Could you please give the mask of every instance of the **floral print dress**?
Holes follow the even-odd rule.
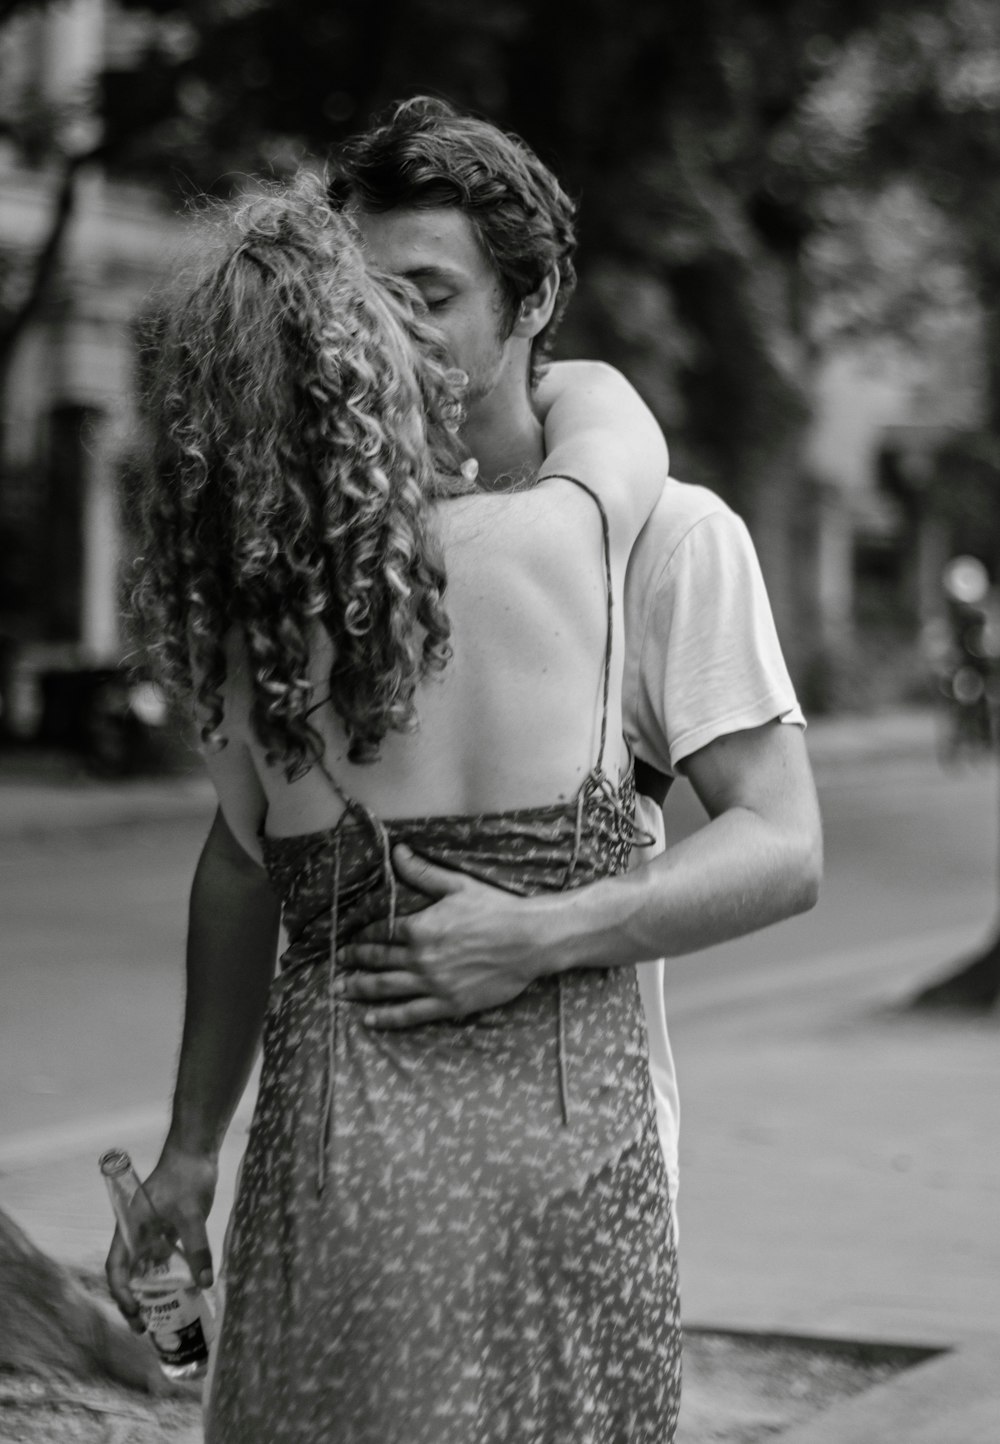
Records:
[[[670,1202],[653,1114],[643,1018],[634,968],[582,969],[537,980],[512,1002],[463,1019],[390,1032],[364,1026],[365,1005],[342,1000],[334,990],[337,946],[374,918],[414,911],[428,902],[394,879],[389,852],[397,844],[519,894],[561,890],[625,870],[635,837],[633,776],[615,785],[603,771],[611,649],[609,536],[603,512],[609,615],[600,755],[573,801],[505,812],[382,821],[350,798],[336,828],[292,837],[264,837],[266,867],[281,895],[289,944],[269,1003],[260,1089],[231,1228],[226,1297],[205,1436],[210,1444],[671,1444],[680,1391],[680,1339],[676,1260]]]

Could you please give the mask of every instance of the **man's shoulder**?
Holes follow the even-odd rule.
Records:
[[[629,564],[629,579],[636,582],[641,576],[647,583],[652,574],[666,566],[678,547],[693,530],[709,518],[720,517],[738,525],[737,516],[722,498],[706,487],[680,481],[668,476],[662,493],[635,544]]]

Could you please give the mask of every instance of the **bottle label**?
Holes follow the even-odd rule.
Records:
[[[186,1269],[182,1264],[186,1279],[169,1260],[148,1267],[139,1279],[133,1280],[133,1289],[140,1304],[140,1313],[163,1363],[178,1366],[204,1361],[208,1353],[207,1312],[202,1293],[191,1281]]]

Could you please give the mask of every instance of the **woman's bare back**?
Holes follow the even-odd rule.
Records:
[[[438,505],[438,523],[448,571],[447,607],[452,621],[453,656],[443,674],[425,681],[418,692],[418,730],[387,737],[375,765],[349,764],[345,734],[332,708],[318,708],[313,723],[326,742],[325,763],[341,788],[382,817],[399,818],[439,814],[491,812],[571,798],[598,759],[609,612],[600,511],[591,496],[568,480],[551,479],[526,492],[458,498]],[[249,748],[266,797],[267,832],[278,837],[317,830],[335,823],[344,805],[318,767],[289,784],[278,767],[268,767],[247,725],[246,688],[235,684],[227,714]],[[605,768],[615,777],[624,759],[620,717],[622,558],[611,545],[613,643]],[[313,662],[319,696],[328,656],[320,647]]]

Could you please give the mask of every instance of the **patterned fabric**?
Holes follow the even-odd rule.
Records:
[[[269,1005],[259,1094],[232,1225],[227,1292],[206,1435],[213,1444],[671,1444],[680,1401],[680,1330],[671,1208],[652,1107],[643,1022],[634,968],[581,970],[538,980],[511,1003],[456,1021],[391,1033],[364,1027],[365,1006],[334,997],[334,948],[373,918],[416,911],[428,901],[397,883],[387,857],[400,841],[430,859],[522,894],[563,890],[625,869],[632,840],[633,777],[613,786],[598,763],[574,802],[475,817],[441,816],[383,823],[352,802],[333,830],[265,841],[265,861],[282,898],[289,943]]]

